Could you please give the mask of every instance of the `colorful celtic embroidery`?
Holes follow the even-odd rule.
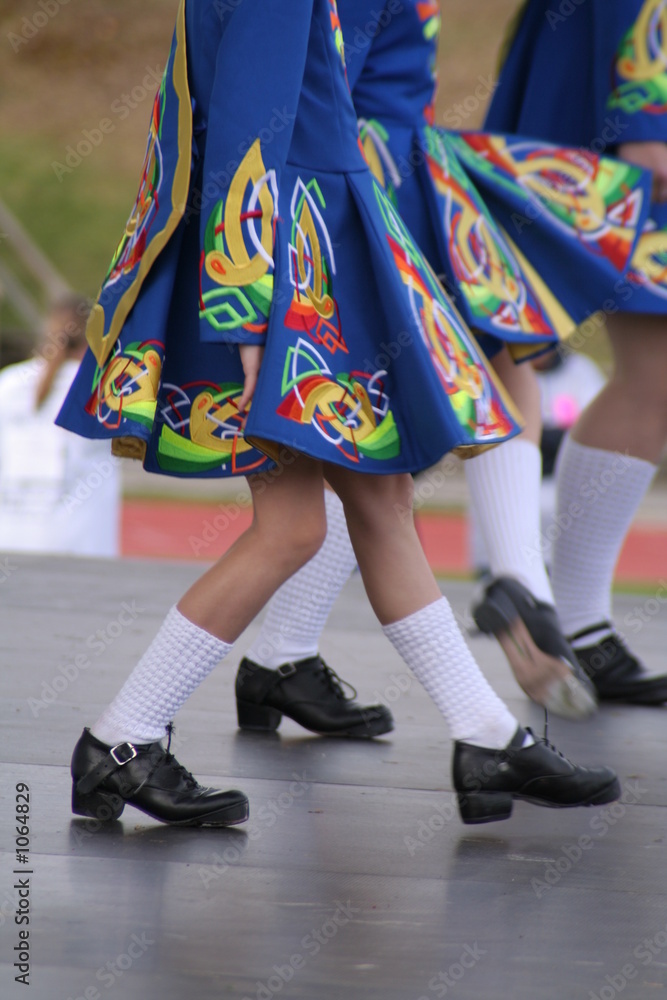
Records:
[[[280,416],[314,427],[325,440],[352,462],[359,463],[362,457],[384,460],[396,457],[400,452],[400,440],[383,381],[387,374],[385,370],[372,373],[361,371],[334,374],[323,356],[312,344],[299,337],[295,346],[289,348],[286,355],[282,379],[281,393],[284,398],[277,411]]]
[[[436,191],[441,197],[442,224],[444,232],[449,234],[449,256],[457,283],[475,318],[490,320],[492,326],[507,334],[534,335],[537,340],[558,335],[534,291],[525,280],[521,265],[498,227],[491,218],[481,198],[449,148],[447,137],[435,129],[425,129],[423,134],[425,142],[426,165]]]
[[[114,254],[108,271],[103,283],[103,289],[111,286],[123,276],[137,267],[141,261],[147,245],[150,231],[160,205],[160,195],[164,175],[161,139],[166,99],[166,79],[163,78],[153,106],[146,151],[138,194],[133,208],[118,246]]]
[[[522,139],[513,140],[497,135],[467,133],[453,138],[456,151],[475,173],[488,176],[490,182],[513,191],[530,205],[533,218],[547,218],[565,234],[597,256],[603,257],[620,273],[627,266],[635,238],[637,224],[642,212],[643,192],[639,183],[641,171],[630,164],[598,156],[583,150],[564,148]],[[527,216],[520,224],[531,225],[531,219]]]
[[[451,403],[460,425],[469,439],[478,443],[488,443],[505,439],[516,425],[508,411],[497,387],[490,377],[478,348],[462,321],[447,299],[442,289],[383,190],[375,183],[375,192],[387,229],[387,240],[407,292],[414,320],[426,346],[441,384]]]
[[[649,221],[639,240],[628,271],[628,280],[663,299],[667,299],[667,231],[663,228],[658,228],[653,221]]]
[[[208,220],[200,264],[200,316],[216,330],[223,331],[243,329],[250,333],[262,333],[266,331],[273,290],[273,251],[277,213],[278,195],[275,171],[266,169],[262,160],[260,141],[256,140],[240,164],[230,185],[226,201],[218,201]]]
[[[119,429],[125,420],[132,420],[150,429],[154,419],[157,395],[164,356],[164,346],[160,341],[151,340],[142,342],[133,342],[124,347],[119,340],[110,358],[104,366],[95,370],[92,393],[85,408],[87,412],[108,429]]]
[[[389,147],[389,133],[386,127],[374,118],[369,120],[361,118],[358,122],[362,151],[371,172],[384,189],[393,205],[397,208],[397,191],[402,183],[402,178]]]
[[[627,114],[642,112],[653,114],[664,114],[667,109],[667,0],[645,0],[636,20],[621,42],[614,65],[614,88],[607,102],[608,108],[612,110],[620,109]]]
[[[248,474],[266,463],[266,458],[258,453],[243,437],[242,426],[246,414],[240,415],[236,402],[243,389],[242,385],[234,383],[219,384],[200,381],[179,386],[165,383],[162,387],[159,417],[160,429],[157,451],[158,464],[165,472],[192,473],[221,469],[233,473]]]
[[[333,279],[336,269],[334,251],[322,212],[327,207],[319,185],[314,178],[306,185],[300,178],[295,185],[290,206],[292,222],[289,249],[289,277],[295,292],[285,319],[287,328],[306,332],[314,343],[322,345],[332,354],[338,350],[348,351],[342,336],[338,307],[333,292]]]

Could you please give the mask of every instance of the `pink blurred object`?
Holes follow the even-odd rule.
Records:
[[[573,426],[580,414],[581,408],[579,404],[575,398],[569,395],[560,395],[553,400],[553,406],[552,410],[557,428],[568,429]]]

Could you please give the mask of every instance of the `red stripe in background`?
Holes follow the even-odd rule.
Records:
[[[251,522],[251,510],[232,505],[191,503],[180,501],[129,499],[123,502],[121,547],[123,556],[213,561],[227,550]],[[469,573],[468,552],[468,528],[465,514],[428,512],[417,516],[418,531],[431,566],[440,575]],[[617,583],[649,583],[667,580],[667,528],[639,526],[632,529],[624,546],[616,573]]]

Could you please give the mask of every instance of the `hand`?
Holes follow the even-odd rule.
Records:
[[[245,377],[244,388],[241,396],[237,400],[237,404],[239,412],[243,412],[251,401],[254,394],[263,357],[264,351],[264,347],[256,345],[239,345],[239,351]]]
[[[667,201],[667,143],[658,141],[649,141],[645,142],[632,142],[620,144],[618,148],[618,157],[652,171],[653,175],[653,190],[652,195],[653,201],[662,203]]]

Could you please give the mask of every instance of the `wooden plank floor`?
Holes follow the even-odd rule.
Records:
[[[667,995],[666,710],[605,707],[589,724],[551,721],[550,737],[575,759],[613,764],[621,777],[626,802],[603,810],[545,810],[518,803],[511,821],[466,829],[455,814],[449,774],[450,742],[436,710],[379,632],[357,579],[353,579],[334,610],[323,641],[323,654],[366,700],[387,700],[397,720],[394,734],[370,744],[319,739],[285,720],[278,736],[237,733],[232,695],[234,670],[245,641],[194,695],[178,718],[177,741],[180,759],[206,782],[245,789],[251,801],[251,823],[233,830],[177,830],[154,823],[129,806],[119,822],[101,827],[70,815],[68,759],[81,728],[94,720],[155,632],[165,611],[201,570],[201,565],[11,557],[0,583],[0,625],[2,637],[0,998],[24,996],[37,1000],[181,1000],[190,998],[425,1000],[449,996],[462,1000],[638,1000]],[[14,801],[18,782],[30,788],[30,990],[15,982],[16,876]],[[667,609],[657,598],[619,597],[617,619],[653,670],[666,669]],[[495,644],[479,636],[470,642],[487,675],[521,720],[541,731],[541,715],[518,690]],[[442,586],[464,621],[471,587],[444,582]],[[118,624],[124,603],[132,609],[131,625]]]

